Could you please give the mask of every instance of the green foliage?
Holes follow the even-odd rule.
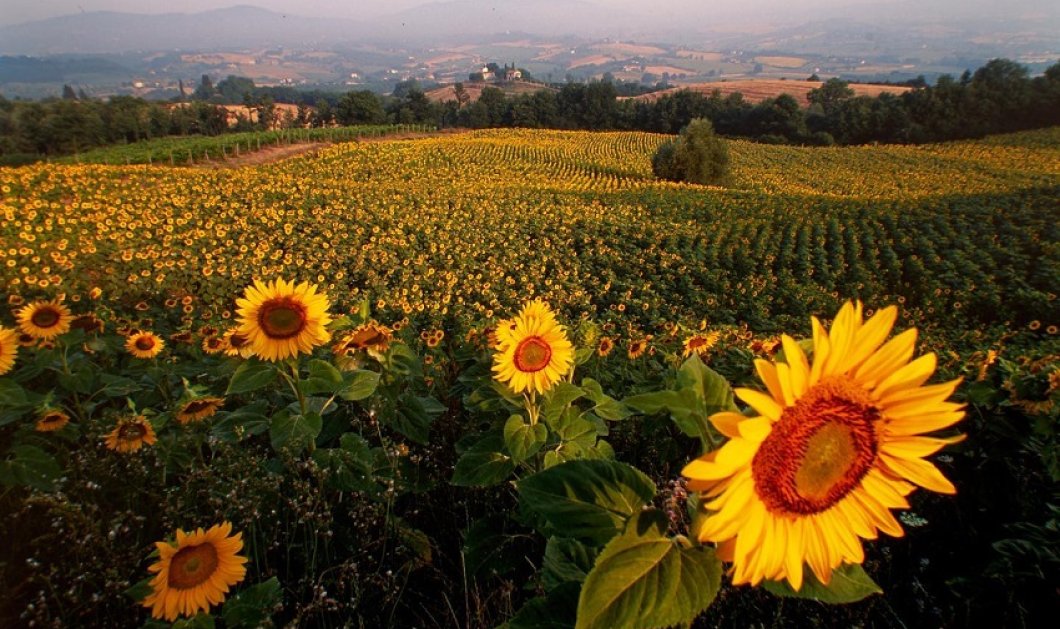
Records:
[[[706,119],[693,119],[681,132],[675,142],[662,144],[651,160],[654,174],[662,179],[708,185],[726,185],[729,181],[729,155],[724,140],[716,136],[711,122]]]
[[[862,566],[857,564],[844,564],[834,570],[828,585],[822,584],[807,566],[804,573],[804,581],[799,591],[794,591],[787,581],[777,582],[767,581],[762,584],[765,589],[778,596],[808,599],[831,604],[845,604],[857,602],[871,595],[884,593],[879,586],[869,577]]]

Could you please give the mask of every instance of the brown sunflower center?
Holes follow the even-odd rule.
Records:
[[[229,336],[229,342],[232,347],[236,349],[242,348],[244,346],[248,343],[248,339],[244,336],[240,334],[236,333]]]
[[[136,441],[143,438],[147,433],[146,429],[141,423],[130,423],[128,424],[124,424],[119,430],[118,436],[120,440],[129,441]]]
[[[170,587],[183,590],[193,588],[207,581],[215,573],[219,563],[217,551],[212,543],[206,543],[182,548],[171,558],[168,576],[168,583]]]
[[[35,327],[42,328],[49,328],[58,324],[61,318],[61,313],[55,309],[47,306],[36,309],[32,314],[30,320]]]
[[[202,413],[200,412],[211,410],[215,407],[215,402],[211,400],[198,400],[189,402],[184,406],[183,413],[188,415]]]
[[[49,413],[42,417],[40,421],[42,425],[48,425],[61,423],[65,423],[67,421],[67,417],[60,413],[56,413],[52,412],[54,413]]]
[[[794,406],[785,408],[779,420],[761,445],[752,462],[752,471],[756,492],[771,511],[777,513],[814,514],[828,509],[848,494],[868,472],[876,458],[878,444],[874,424],[880,417],[878,409],[873,406],[865,390],[846,377],[836,377],[823,380],[809,390]]]
[[[134,344],[137,349],[141,351],[149,351],[155,347],[156,343],[153,337],[147,336],[142,336],[137,338]]]
[[[297,336],[307,326],[307,311],[304,305],[287,297],[283,297],[269,300],[261,305],[258,316],[258,324],[268,337],[272,339],[285,339]]]
[[[514,352],[514,364],[519,371],[526,373],[531,373],[539,371],[545,368],[551,360],[552,352],[550,345],[538,336],[531,336],[524,339],[519,343]]]
[[[378,330],[374,328],[368,328],[362,330],[356,331],[352,336],[349,342],[349,345],[356,348],[366,348],[375,346],[381,344],[385,341],[384,335]]]

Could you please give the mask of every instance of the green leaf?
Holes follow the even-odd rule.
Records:
[[[523,531],[514,529],[514,525],[503,515],[492,515],[475,521],[465,535],[462,553],[468,576],[484,576],[505,575],[526,565],[528,554],[534,551],[532,538]]]
[[[376,390],[380,381],[380,374],[369,370],[357,370],[343,374],[343,386],[339,392],[339,396],[348,401],[357,401],[365,399],[371,396]]]
[[[440,413],[444,411],[445,407],[431,397],[420,397],[407,393],[399,397],[397,411],[392,418],[383,418],[384,422],[411,440],[424,445],[428,442],[430,424]]]
[[[542,582],[547,590],[551,590],[564,583],[571,582],[582,583],[592,568],[597,552],[578,541],[570,538],[553,536],[548,539],[545,551],[541,573]]]
[[[243,590],[234,596],[225,603],[221,613],[226,628],[236,629],[261,627],[270,618],[274,610],[282,601],[282,595],[280,583],[275,576],[271,579]]]
[[[623,533],[610,541],[600,554],[582,586],[578,606],[576,629],[650,629],[689,624],[711,604],[720,588],[722,567],[713,550],[705,547],[687,547],[666,536],[668,521],[660,511],[650,509],[631,520]]]
[[[131,586],[125,590],[124,594],[136,603],[140,602],[154,591],[150,583],[153,577],[147,577]]]
[[[596,404],[592,410],[599,416],[607,420],[616,421],[622,420],[628,418],[632,413],[624,404],[607,395],[603,391],[602,386],[596,381],[590,378],[585,378],[582,382],[582,387],[586,392],[589,398]]]
[[[317,449],[312,455],[317,464],[330,472],[328,479],[331,484],[342,491],[369,491],[377,487],[372,478],[374,457],[368,442],[358,434],[347,432],[340,437],[340,447]]]
[[[72,367],[70,373],[59,373],[57,380],[62,387],[68,391],[85,394],[91,393],[93,389],[93,383],[95,379],[95,375],[93,367],[85,362],[81,362],[76,366]]]
[[[121,376],[110,374],[101,374],[100,379],[104,386],[99,392],[108,397],[125,397],[139,390],[139,385],[132,379]]]
[[[575,443],[582,448],[590,448],[595,444],[598,433],[597,426],[591,421],[576,407],[570,407],[551,425],[554,431],[564,444]]]
[[[317,359],[309,361],[308,368],[308,377],[300,383],[301,390],[305,395],[322,394],[333,394],[342,389],[344,382],[342,373],[329,362]]]
[[[265,413],[267,409],[267,403],[264,399],[255,402],[232,411],[218,413],[218,420],[211,426],[211,434],[220,440],[232,443],[236,442],[248,435],[255,435],[262,434],[268,431],[272,421]]]
[[[804,567],[805,578],[799,591],[795,592],[787,581],[776,582],[767,580],[763,582],[764,589],[778,596],[809,599],[832,604],[843,604],[856,602],[874,594],[882,594],[882,590],[868,575],[860,564],[844,564],[833,571],[830,582],[827,586],[823,585],[808,567]]]
[[[655,486],[647,476],[629,465],[613,461],[599,460],[575,460],[557,465],[519,481],[517,486],[520,496],[527,505],[546,519],[549,525],[566,536],[587,540],[597,545],[601,545],[622,530],[626,521],[655,496]]]
[[[507,624],[508,629],[573,629],[575,624],[579,587],[577,583],[567,583],[552,591],[543,597],[536,597],[526,602],[518,612]]]
[[[574,358],[575,365],[583,365],[591,359],[595,352],[595,348],[580,348],[575,350],[575,360]]]
[[[546,396],[544,400],[543,411],[543,417],[550,423],[561,415],[563,412],[571,403],[585,395],[585,393],[582,388],[565,381],[560,381]]]
[[[203,612],[199,612],[196,616],[188,619],[179,619],[172,624],[172,629],[214,629],[215,623],[213,616]]]
[[[32,407],[24,389],[14,381],[6,378],[0,378],[0,414],[0,426],[16,421]]]
[[[305,415],[290,413],[286,409],[278,412],[273,416],[269,430],[272,447],[276,450],[290,449],[296,454],[300,453],[314,441],[321,431],[323,424],[322,418],[318,413],[309,412]]]
[[[732,390],[725,378],[702,363],[698,355],[694,354],[683,363],[678,372],[677,379],[680,389],[692,388],[701,404],[697,411],[703,413],[705,418],[719,411],[739,411],[735,405]]]
[[[520,463],[539,451],[548,438],[548,429],[544,424],[540,423],[533,425],[528,424],[521,415],[511,415],[504,426],[503,432],[505,444],[515,463]]]
[[[647,415],[651,415],[664,411],[668,411],[672,419],[681,431],[689,437],[701,437],[702,427],[697,410],[698,406],[698,401],[692,389],[684,389],[680,391],[665,390],[656,392],[635,395],[624,399],[625,404]]]
[[[250,359],[240,364],[234,373],[227,389],[226,395],[246,393],[258,390],[270,384],[277,376],[276,370],[271,364],[254,359]]]
[[[0,483],[7,485],[25,485],[43,491],[51,491],[55,489],[56,480],[62,475],[62,469],[52,456],[40,448],[29,445],[19,445],[11,448],[9,452],[12,456],[4,461],[0,462]]]
[[[476,486],[483,487],[496,484],[508,478],[511,473],[516,469],[516,464],[511,457],[504,453],[504,445],[503,436],[496,434],[489,434],[470,447],[457,461],[451,483],[457,486]]]
[[[422,366],[419,358],[408,346],[403,343],[393,343],[388,353],[388,363],[391,371],[397,374],[404,375],[420,375],[422,372]]]

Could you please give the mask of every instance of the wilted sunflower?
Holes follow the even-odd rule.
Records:
[[[98,318],[94,313],[88,313],[73,318],[70,325],[71,329],[77,329],[85,331],[87,333],[102,333],[104,330],[104,322]]]
[[[962,405],[946,401],[960,380],[922,387],[935,370],[937,357],[931,352],[911,361],[917,334],[915,327],[884,343],[898,315],[895,306],[883,309],[864,323],[861,304],[844,304],[829,332],[813,317],[813,366],[791,336],[781,337],[787,363],[755,360],[756,369],[768,392],[737,388],[734,393],[759,414],[751,418],[731,411],[714,414],[709,420],[730,441],[683,468],[691,489],[705,492],[705,509],[710,512],[698,534],[702,541],[719,542],[719,556],[733,563],[733,582],[756,584],[764,579],[787,580],[796,591],[802,586],[806,563],[820,582],[828,584],[833,570],[843,563],[861,563],[865,558],[859,538],[875,539],[879,530],[896,537],[904,533],[889,509],[910,507],[905,498],[917,485],[940,493],[954,493],[954,487],[925,457],[961,439],[920,436],[952,425],[963,417]]]
[[[329,341],[330,335],[326,328],[331,319],[327,312],[330,303],[324,294],[317,294],[317,286],[304,282],[298,285],[279,279],[267,284],[258,280],[245,291],[243,298],[237,299],[239,319],[239,332],[248,338],[256,355],[266,360],[276,361],[312,352],[313,348]]]
[[[573,346],[567,338],[565,328],[557,323],[553,314],[544,303],[535,301],[528,305],[507,326],[507,332],[499,338],[500,346],[494,358],[493,371],[497,380],[508,383],[515,393],[527,392],[546,392],[570,370],[574,356]]]
[[[153,445],[157,440],[156,434],[150,422],[142,414],[120,419],[117,425],[105,438],[105,443],[108,448],[115,451],[125,453],[137,451],[145,445]]]
[[[6,374],[12,369],[17,356],[19,344],[18,335],[15,330],[5,328],[0,325],[0,375]]]
[[[17,314],[19,326],[24,333],[39,339],[51,339],[68,331],[73,317],[68,308],[57,301],[37,301],[21,308]]]
[[[39,415],[35,425],[35,430],[41,432],[51,432],[60,430],[69,423],[70,419],[68,415],[61,411],[56,409],[49,409]]]
[[[389,328],[374,321],[370,321],[361,325],[343,337],[341,344],[343,349],[366,350],[382,353],[386,351],[393,338],[392,332]]]
[[[237,554],[243,546],[241,533],[232,534],[232,523],[224,522],[205,531],[201,528],[189,533],[177,528],[175,545],[164,541],[155,543],[159,559],[147,569],[156,575],[149,581],[153,592],[143,599],[141,605],[151,609],[152,617],[172,622],[181,615],[192,617],[201,611],[208,613],[211,606],[221,604],[230,588],[245,579],[247,559]]]
[[[139,332],[129,336],[126,340],[125,347],[128,352],[137,358],[146,359],[154,358],[160,354],[164,346],[164,340],[151,332]]]
[[[683,357],[690,357],[693,353],[702,357],[706,355],[712,347],[716,344],[720,337],[720,333],[716,331],[713,332],[696,334],[685,340],[684,345]]]
[[[219,397],[208,396],[189,400],[181,404],[176,413],[176,418],[180,424],[186,424],[203,420],[215,414],[224,403],[224,399]]]
[[[237,328],[231,328],[223,335],[224,349],[225,356],[248,358],[253,356],[253,349],[247,337],[239,332]]]

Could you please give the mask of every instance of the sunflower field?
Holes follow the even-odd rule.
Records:
[[[732,186],[716,188],[656,181],[650,158],[668,135],[498,129],[413,139],[339,143],[285,161],[234,169],[85,163],[0,169],[0,278],[7,308],[0,316],[0,589],[0,626],[67,627],[595,627],[1040,624],[1054,604],[1060,573],[1060,307],[1060,128],[937,145],[804,148],[731,141]]]

